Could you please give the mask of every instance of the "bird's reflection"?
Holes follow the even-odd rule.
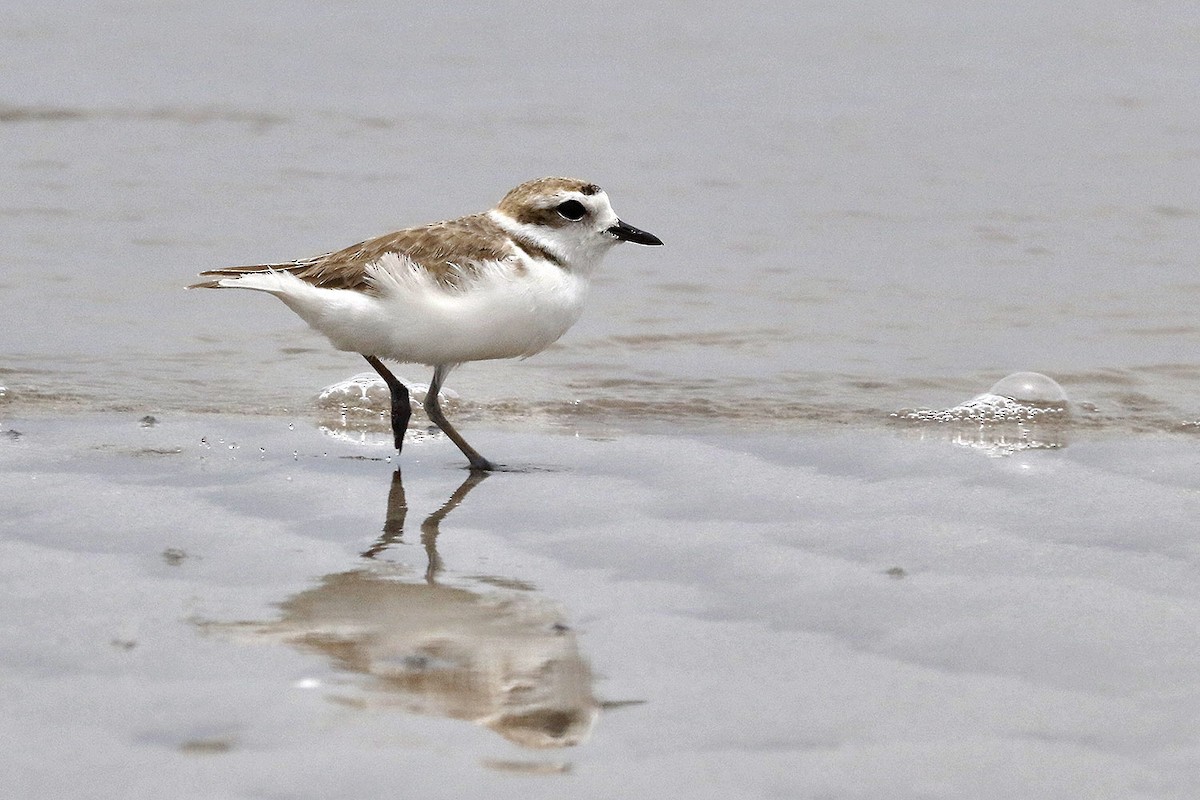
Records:
[[[421,525],[421,541],[427,555],[426,581],[432,584],[443,568],[442,560],[437,551],[436,544],[442,520],[463,502],[469,493],[492,473],[471,470],[468,476],[443,505],[424,520]],[[382,534],[372,546],[362,553],[363,558],[374,558],[393,545],[402,541],[408,508],[401,471],[397,469],[393,474],[388,497],[387,512]]]
[[[573,746],[586,739],[603,705],[592,694],[592,674],[575,637],[556,605],[515,582],[486,578],[458,579],[452,587],[437,581],[444,568],[436,547],[440,524],[488,475],[474,471],[420,526],[420,538],[428,559],[423,579],[413,582],[405,567],[376,558],[390,547],[402,543],[408,507],[399,470],[392,475],[382,536],[363,554],[365,563],[358,568],[325,576],[318,584],[279,603],[280,615],[275,621],[228,624],[207,623],[206,628],[279,641],[326,656],[340,669],[363,677],[361,695],[341,701],[372,707],[396,707],[410,712],[473,721],[524,747],[539,748]]]

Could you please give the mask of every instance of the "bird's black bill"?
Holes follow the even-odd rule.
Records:
[[[656,236],[643,230],[636,228],[618,220],[617,224],[609,228],[608,232],[621,240],[632,242],[637,244],[658,246],[664,243]]]

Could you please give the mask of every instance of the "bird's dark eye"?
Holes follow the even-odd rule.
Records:
[[[569,220],[576,221],[582,219],[586,213],[586,208],[579,202],[575,200],[569,200],[560,204],[556,207],[556,211],[563,217]]]

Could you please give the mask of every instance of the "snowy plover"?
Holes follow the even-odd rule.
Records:
[[[461,450],[475,470],[489,470],[495,467],[470,446],[446,419],[438,403],[438,391],[451,368],[466,361],[532,356],[558,339],[579,318],[591,274],[611,247],[622,240],[645,245],[662,245],[660,238],[622,222],[613,211],[606,193],[593,183],[568,178],[543,178],[526,182],[508,192],[496,208],[486,212],[387,234],[328,254],[287,263],[224,268],[200,273],[211,279],[188,288],[238,288],[273,293],[338,349],[360,353],[382,377],[391,391],[391,419],[395,448],[400,451],[411,412],[408,390],[380,360],[427,364],[435,370],[423,405],[429,417]]]

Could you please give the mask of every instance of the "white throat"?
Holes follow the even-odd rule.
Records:
[[[582,236],[578,230],[549,228],[545,226],[518,222],[495,208],[486,213],[501,228],[515,238],[528,242],[549,252],[561,262],[564,269],[582,277],[590,277],[611,247],[617,243],[617,239],[604,231],[587,231]]]

